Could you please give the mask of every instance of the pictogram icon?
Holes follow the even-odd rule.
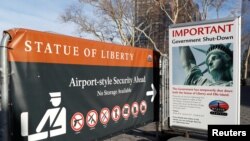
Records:
[[[98,121],[98,113],[94,110],[92,110],[88,112],[86,118],[86,122],[88,126],[92,128],[93,127],[95,127]]]
[[[130,114],[130,108],[129,104],[125,104],[122,109],[122,115],[125,120],[127,120],[129,118]]]
[[[143,116],[146,112],[147,110],[147,104],[145,100],[143,100],[142,102],[141,100],[140,107],[140,111]]]
[[[110,112],[108,108],[102,108],[100,114],[99,118],[100,116],[100,122],[104,125],[105,125],[109,122],[110,118]]]
[[[139,106],[137,102],[133,102],[131,109],[131,114],[132,112],[133,117],[137,117],[139,112]]]
[[[74,114],[71,119],[71,128],[75,131],[79,131],[83,128],[84,124],[84,116],[79,112],[78,112]]]
[[[118,121],[120,118],[121,114],[121,110],[119,106],[116,106],[112,109],[111,116],[114,121]]]

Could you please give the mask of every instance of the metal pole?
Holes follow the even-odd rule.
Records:
[[[1,122],[0,133],[2,136],[1,141],[8,141],[10,140],[9,133],[8,112],[9,114],[9,103],[8,86],[9,81],[8,78],[9,69],[8,71],[7,51],[7,45],[10,38],[10,36],[8,33],[4,33],[3,37],[1,41],[0,54],[0,73],[1,79],[0,77],[1,97],[1,108],[2,106],[1,115]]]

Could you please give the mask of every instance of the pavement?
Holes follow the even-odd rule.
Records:
[[[165,141],[169,138],[172,136],[169,136],[163,135],[159,132],[157,132],[156,128],[156,124],[153,122],[139,128],[131,130],[125,133],[121,134],[118,135],[104,140],[105,141]]]
[[[171,131],[165,132],[157,132],[156,124],[153,122],[141,127],[130,131],[126,133],[120,134],[116,136],[103,140],[106,141],[206,141],[206,136],[201,136],[193,135],[188,138],[184,136],[186,135],[183,133]]]

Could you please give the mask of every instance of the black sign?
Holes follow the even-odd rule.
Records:
[[[12,40],[8,45],[8,59],[11,73],[10,78],[9,91],[11,103],[10,126],[12,139],[18,141],[50,140],[57,141],[71,141],[94,140],[109,136],[122,131],[127,130],[154,120],[154,100],[157,88],[155,89],[158,74],[154,66],[155,62],[158,58],[152,50],[129,47],[87,40],[60,35],[24,29],[14,29],[9,31]]]
[[[12,70],[16,73],[11,76],[10,91],[13,101],[13,116],[15,119],[13,124],[14,136],[15,140],[21,141],[26,139],[39,140],[43,139],[64,140],[92,140],[107,136],[125,129],[133,128],[137,125],[144,123],[153,121],[154,115],[154,106],[151,101],[151,97],[146,96],[146,92],[151,90],[151,85],[153,83],[153,68],[147,68],[110,67],[66,65],[35,63],[16,63],[12,65]],[[138,103],[144,103],[141,107],[141,113]],[[101,111],[103,108],[107,108],[106,112]],[[122,114],[122,107],[125,107]]]

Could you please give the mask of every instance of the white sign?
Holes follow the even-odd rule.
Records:
[[[170,77],[170,127],[182,127],[203,130],[207,130],[209,124],[239,124],[240,90],[240,40],[239,42],[240,36],[240,18],[215,21],[207,21],[203,23],[193,23],[189,25],[175,25],[169,29]]]

